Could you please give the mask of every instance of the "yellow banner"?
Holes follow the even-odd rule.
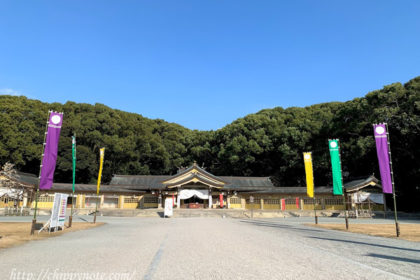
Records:
[[[97,185],[97,195],[99,195],[100,186],[101,182],[102,171],[103,167],[104,156],[105,148],[101,148],[100,151],[100,162],[98,178]]]
[[[314,181],[313,174],[312,157],[311,152],[305,152],[307,153],[303,153],[304,157],[304,163],[306,176],[307,190],[307,194],[308,196],[313,198],[314,196]]]

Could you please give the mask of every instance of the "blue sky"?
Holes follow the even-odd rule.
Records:
[[[0,3],[0,93],[22,95],[48,102],[67,102],[101,103],[116,109],[138,113],[150,118],[158,118],[194,129],[207,130],[220,128],[238,118],[265,108],[303,106],[324,102],[349,100],[393,82],[405,82],[420,74],[420,1],[244,1],[193,0],[189,1],[91,1],[80,0],[64,1],[2,1]]]

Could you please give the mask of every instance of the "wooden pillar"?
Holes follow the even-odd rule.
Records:
[[[118,199],[118,208],[123,209],[124,207],[124,201],[125,197],[122,195],[120,195]]]
[[[260,201],[260,207],[262,211],[264,208],[264,200],[261,196]]]
[[[177,190],[177,194],[176,198],[177,202],[177,209],[180,209],[181,202],[180,198],[179,194],[180,196],[180,189],[178,186]]]
[[[158,209],[162,209],[163,207],[162,206],[163,202],[162,195],[160,192],[158,195]]]
[[[28,201],[28,194],[25,192],[24,191],[23,198],[23,205],[21,206],[26,207],[27,207]]]
[[[229,209],[230,205],[229,199],[229,195],[227,191],[226,196],[226,209]]]
[[[77,193],[76,198],[75,208],[81,208],[81,199],[82,197],[79,193],[78,195]]]
[[[242,209],[246,209],[246,198],[242,197],[240,197],[241,201],[241,207]]]
[[[209,197],[208,201],[209,203],[208,208],[211,209],[212,207],[212,205],[213,201],[211,192],[209,193]]]
[[[141,209],[144,209],[144,195],[140,195],[138,202],[138,206],[139,205],[138,207]]]

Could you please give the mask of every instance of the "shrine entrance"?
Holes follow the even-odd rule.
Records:
[[[201,168],[197,166],[196,161],[192,166],[177,173],[177,174],[166,180],[161,182],[168,190],[174,189],[177,193],[176,200],[177,198],[177,208],[212,208],[212,191],[219,191],[227,183],[223,180],[213,175]]]
[[[193,196],[193,197],[183,200],[181,200],[181,208],[187,208],[194,209],[203,208],[207,208],[208,206],[208,202],[196,196]]]
[[[209,190],[203,189],[181,189],[183,190],[179,190],[177,197],[177,205],[179,205],[181,209],[182,208],[188,208],[192,209],[203,208],[208,208],[212,204],[211,199],[211,195],[209,195]]]

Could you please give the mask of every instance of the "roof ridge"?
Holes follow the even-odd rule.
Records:
[[[126,175],[114,174],[113,177],[169,177],[174,175]]]
[[[257,179],[264,178],[269,178],[272,176],[219,176],[217,177],[232,178],[259,178]]]

